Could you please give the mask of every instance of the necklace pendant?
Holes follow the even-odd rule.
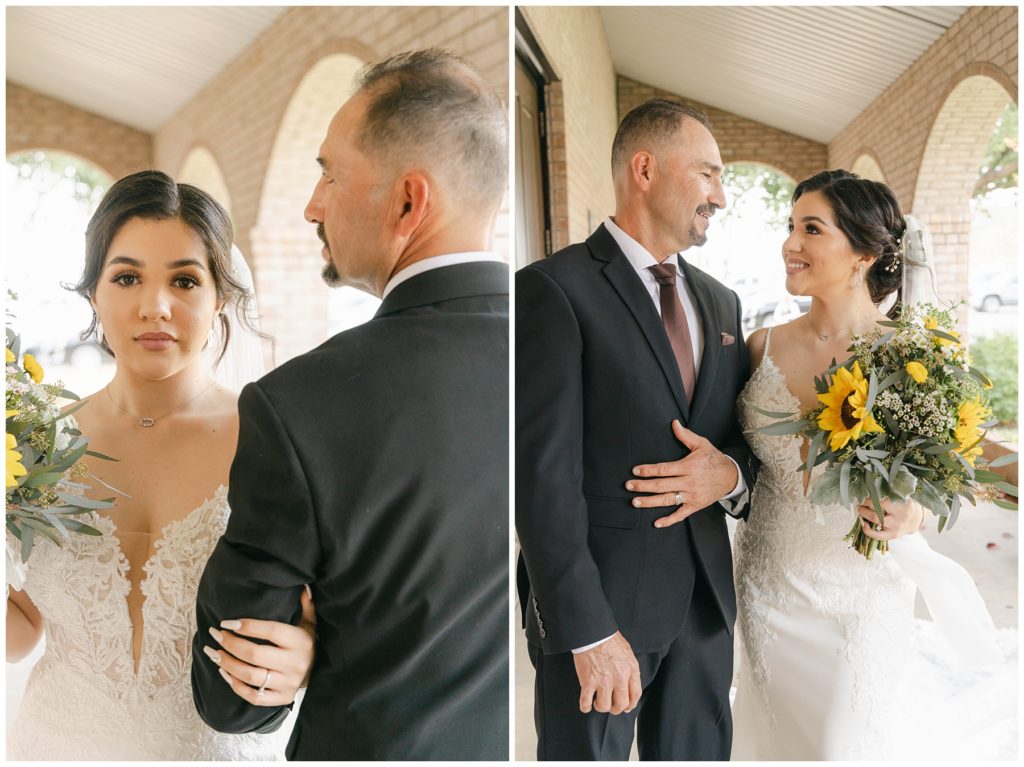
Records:
[[[824,341],[828,341],[830,337],[829,335],[824,333],[818,332],[817,334],[820,340]]]
[[[152,418],[147,417],[143,417],[138,420],[138,425],[145,428],[149,428],[154,426],[156,421]]]

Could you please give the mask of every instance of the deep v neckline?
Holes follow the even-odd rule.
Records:
[[[762,359],[755,374],[767,363],[771,365],[781,382],[785,393],[796,408],[797,415],[804,412],[803,404],[799,398],[789,386],[787,378],[770,353],[771,329],[769,329]],[[809,458],[808,454],[810,441],[806,437],[802,437],[797,449],[801,463],[805,463]],[[805,497],[808,493],[811,476],[805,473],[800,481]]]
[[[178,519],[172,520],[161,527],[152,545],[152,552],[141,564],[143,576],[139,583],[138,588],[142,598],[140,612],[142,620],[139,657],[135,658],[134,643],[136,628],[132,621],[129,600],[133,587],[129,577],[132,567],[124,551],[116,522],[109,517],[94,512],[97,519],[102,520],[108,528],[108,534],[113,541],[116,575],[127,587],[125,595],[120,601],[128,628],[128,652],[133,681],[137,682],[141,678],[146,652],[147,633],[145,616],[149,602],[148,588],[153,574],[152,565],[168,541],[198,514],[208,508],[210,504],[222,498],[226,498],[227,487],[221,483],[214,492],[184,516]]]

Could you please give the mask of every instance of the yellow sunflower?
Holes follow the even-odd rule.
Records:
[[[991,411],[981,403],[980,398],[964,401],[958,408],[958,422],[955,431],[955,438],[959,445],[957,450],[970,465],[974,466],[977,456],[982,455],[982,448],[979,444],[968,450],[970,446],[976,442],[983,432],[980,427],[991,415]]]
[[[33,355],[26,353],[23,358],[23,364],[25,369],[29,374],[34,382],[38,384],[42,382],[44,376],[44,372],[42,366],[38,362]]]
[[[18,482],[16,478],[27,474],[27,470],[21,462],[23,456],[14,448],[17,448],[17,440],[15,436],[6,432],[6,488],[11,488],[17,486]]]
[[[947,346],[955,343],[959,343],[960,337],[960,332],[953,330],[947,330],[939,327],[937,319],[931,315],[927,315],[924,320],[926,329],[931,330],[939,330],[955,337],[958,341],[954,341],[937,336],[933,336],[934,340],[941,346]]]
[[[865,410],[869,382],[864,378],[858,362],[854,361],[851,371],[841,366],[835,373],[831,387],[827,393],[818,395],[818,400],[827,406],[818,416],[818,427],[829,433],[829,446],[834,451],[844,448],[851,439],[855,441],[864,433],[881,433],[885,430],[878,425],[871,414]]]

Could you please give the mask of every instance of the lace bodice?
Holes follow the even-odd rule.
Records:
[[[225,735],[214,732],[201,721],[193,706],[191,688],[191,639],[196,630],[195,601],[200,576],[218,538],[223,534],[229,513],[226,488],[221,486],[214,496],[183,518],[163,527],[139,588],[144,596],[142,649],[137,674],[133,657],[133,631],[126,600],[130,591],[129,565],[120,548],[112,520],[94,513],[89,523],[102,532],[101,536],[74,535],[62,548],[40,538],[29,557],[24,589],[42,614],[46,643],[45,652],[31,674],[17,719],[9,737],[9,759],[256,759],[281,758],[284,736]]]

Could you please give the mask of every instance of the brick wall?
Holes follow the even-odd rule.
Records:
[[[10,154],[29,149],[46,149],[70,153],[95,164],[114,179],[153,166],[153,150],[151,137],[147,134],[87,111],[69,105],[8,81],[6,85],[6,153]]]
[[[971,213],[969,203],[984,150],[998,116],[1018,92],[1018,9],[1011,7],[972,7],[828,146],[830,167],[853,167],[865,153],[873,156],[904,209],[917,215],[932,231],[940,294],[947,299],[964,297],[968,280]]]
[[[827,149],[825,145],[773,128],[752,120],[619,75],[618,80],[618,107],[620,120],[632,109],[647,100],[654,98],[663,98],[681,101],[704,111],[710,119],[724,163],[755,162],[768,165],[799,181],[827,167]]]
[[[610,153],[617,125],[615,74],[599,10],[591,7],[520,6],[521,11],[559,80],[545,89],[548,117],[549,178],[551,182],[553,246],[556,250],[572,242],[582,241],[607,216],[614,212],[614,194],[611,180]]]

